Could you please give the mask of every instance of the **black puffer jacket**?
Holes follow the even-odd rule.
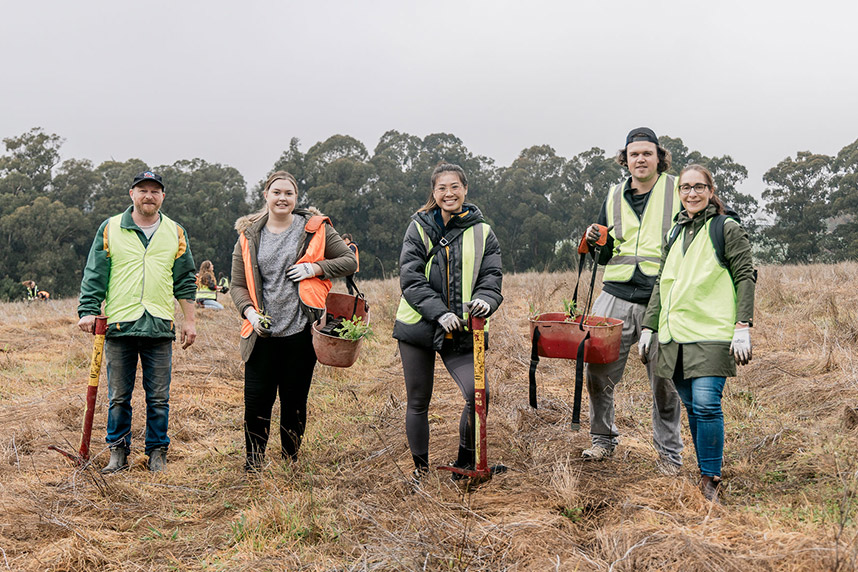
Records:
[[[406,231],[400,258],[400,283],[404,300],[421,315],[421,319],[416,323],[410,324],[397,319],[393,331],[393,338],[415,345],[440,350],[445,340],[445,332],[437,321],[444,313],[452,312],[463,318],[463,279],[462,272],[463,236],[457,229],[466,229],[485,221],[475,205],[464,203],[462,214],[454,215],[443,230],[436,223],[433,211],[415,213]],[[492,314],[496,311],[503,299],[501,292],[502,281],[501,254],[499,242],[491,229],[486,223],[483,228],[486,232],[485,248],[471,298],[479,298],[489,303]],[[428,279],[425,272],[428,259],[427,247],[420,235],[417,225],[421,227],[434,245],[438,245],[444,235],[449,236],[459,233],[447,246],[438,249],[433,259]],[[460,351],[469,351],[473,347],[472,336],[469,332],[454,332],[453,347]]]

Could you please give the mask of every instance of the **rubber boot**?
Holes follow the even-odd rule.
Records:
[[[703,475],[701,481],[701,491],[706,500],[715,503],[719,503],[718,494],[721,481],[720,477],[716,477]]]
[[[161,472],[166,470],[166,455],[167,449],[162,447],[154,449],[149,453],[148,469],[152,472]]]
[[[111,454],[109,462],[101,471],[102,474],[110,474],[127,469],[128,468],[127,457],[127,451],[121,447],[111,448]]]

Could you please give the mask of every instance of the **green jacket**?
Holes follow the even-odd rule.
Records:
[[[736,321],[753,324],[753,316],[755,289],[755,277],[750,242],[746,231],[738,224],[728,221],[724,227],[725,256],[737,294],[736,311]],[[729,342],[682,343],[683,378],[710,376],[731,377],[736,376],[736,365],[733,357],[729,355]],[[672,247],[686,251],[692,240],[704,227],[706,220],[717,215],[717,208],[711,204],[699,215],[690,219],[684,209],[674,219],[682,228],[681,234]],[[641,326],[657,331],[659,326],[661,273],[669,250],[663,247],[660,270]],[[672,379],[678,357],[680,344],[672,341],[666,344],[659,344],[657,375]]]
[[[79,317],[100,314],[110,277],[111,261],[105,250],[106,231],[109,219],[106,219],[100,226],[91,247],[83,274],[78,310]],[[172,321],[154,317],[145,311],[143,316],[133,322],[123,322],[109,325],[106,337],[121,337],[128,336],[175,339],[175,328]],[[194,300],[196,292],[195,277],[195,265],[188,242],[186,230],[177,223],[179,230],[184,236],[185,251],[173,262],[173,296],[177,299]],[[134,222],[132,216],[133,207],[129,207],[122,215],[121,228],[135,230],[143,245],[148,246],[149,241],[143,232]]]

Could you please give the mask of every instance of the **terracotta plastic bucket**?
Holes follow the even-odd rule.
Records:
[[[579,325],[581,321],[580,315],[570,321],[569,314],[561,312],[539,314],[530,318],[530,331],[532,340],[536,328],[539,328],[540,336],[537,342],[537,351],[539,356],[553,358],[576,359],[578,347],[589,330],[590,337],[585,344],[584,362],[601,364],[616,361],[619,357],[623,321],[618,319],[594,316],[587,316],[582,331]]]
[[[355,340],[349,340],[326,334],[320,331],[326,324],[327,314],[337,318],[352,319],[356,317],[361,317],[364,323],[369,324],[370,320],[369,305],[364,298],[338,293],[329,293],[326,302],[326,316],[313,324],[312,329],[313,344],[318,363],[336,367],[349,367],[354,364],[357,359],[363,339]]]

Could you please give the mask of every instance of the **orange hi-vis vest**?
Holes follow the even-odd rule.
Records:
[[[359,248],[357,244],[353,242],[348,246],[354,246],[354,253],[357,263],[357,267],[355,271],[356,273],[359,272],[360,263],[359,256]]]
[[[298,292],[301,303],[309,308],[319,317],[324,314],[326,298],[332,286],[331,280],[314,277],[298,282]],[[313,263],[324,259],[326,239],[325,222],[330,223],[330,218],[314,214],[307,222],[304,230],[312,235],[304,255],[297,260],[296,264],[307,262]],[[249,243],[243,231],[239,237],[244,265],[245,276],[249,294],[254,308],[259,314],[264,313],[257,295],[253,266],[251,260]],[[254,330],[252,325],[245,317],[241,329],[241,338],[248,338]]]

